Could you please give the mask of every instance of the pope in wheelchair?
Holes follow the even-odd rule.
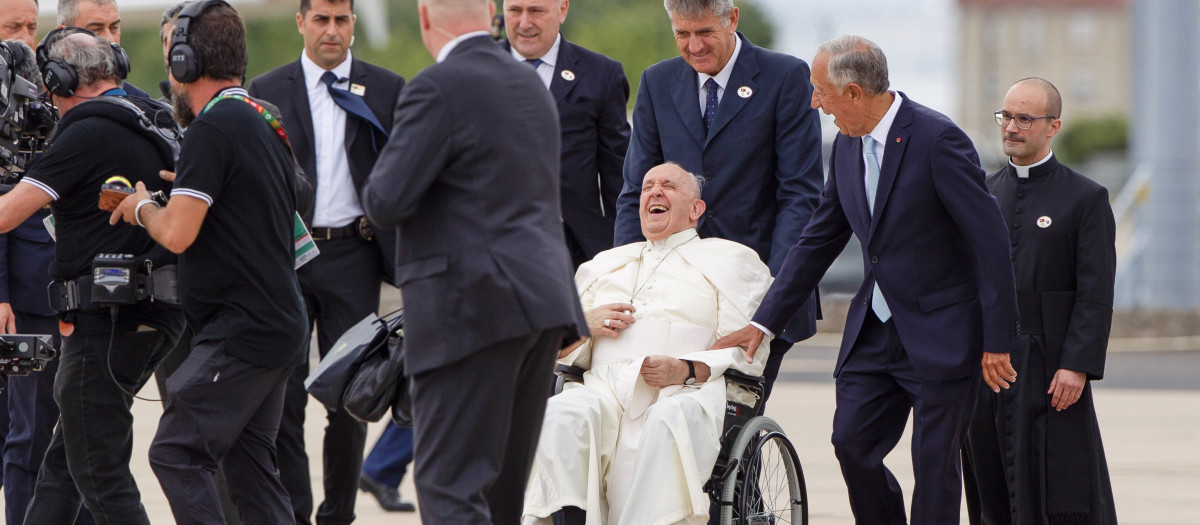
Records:
[[[746,325],[772,281],[769,271],[753,250],[738,243],[716,238],[699,239],[696,227],[706,205],[700,198],[702,180],[673,163],[653,167],[644,177],[639,212],[645,241],[607,250],[579,268],[575,279],[593,336],[563,350],[558,361],[584,368],[583,384],[572,384],[549,400],[524,504],[524,524],[550,524],[551,515],[562,510],[566,523],[639,525],[643,524],[707,523],[710,501],[703,488],[718,457],[726,404],[725,370],[733,369],[751,376],[761,375],[770,349],[765,339],[750,363],[741,348],[706,350],[714,340]]]

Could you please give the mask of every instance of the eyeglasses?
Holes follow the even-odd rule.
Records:
[[[1058,116],[1046,116],[1034,117],[1026,115],[1013,115],[1005,111],[1001,110],[994,113],[995,120],[997,124],[1003,127],[1007,126],[1009,122],[1015,119],[1018,128],[1024,130],[1030,129],[1036,120],[1047,119],[1054,119]]]

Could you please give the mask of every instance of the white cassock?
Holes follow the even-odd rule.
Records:
[[[767,339],[759,346],[753,363],[747,363],[740,348],[706,351],[717,338],[746,326],[770,284],[770,272],[752,249],[724,239],[700,239],[692,228],[658,242],[634,243],[603,252],[580,267],[575,278],[584,310],[610,303],[634,303],[637,321],[617,338],[594,337],[561,361],[587,369],[582,386],[569,387],[549,400],[525,500],[524,524],[550,523],[548,515],[568,505],[587,510],[587,525],[706,523],[710,503],[702,488],[711,473],[719,451],[726,401],[726,384],[721,376],[729,367],[754,376],[761,375],[770,350]],[[708,364],[712,376],[704,384],[652,388],[639,375],[643,357],[661,354]]]

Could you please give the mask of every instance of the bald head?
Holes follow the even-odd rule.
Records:
[[[1052,83],[1042,78],[1036,77],[1029,77],[1016,82],[1014,86],[1032,87],[1041,90],[1045,95],[1045,115],[1057,117],[1061,117],[1062,107],[1062,101],[1060,93]]]
[[[490,31],[492,18],[495,11],[495,4],[488,0],[418,0],[418,7],[422,40],[431,56],[437,57],[444,46],[462,35],[478,31]]]

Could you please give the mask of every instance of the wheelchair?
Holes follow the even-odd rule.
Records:
[[[794,448],[777,422],[763,414],[764,379],[743,374],[735,370],[727,370],[724,375],[727,392],[726,410],[721,439],[721,449],[712,474],[704,487],[719,515],[720,525],[746,525],[807,524],[809,503],[802,468]],[[583,368],[560,364],[555,367],[556,378],[553,392],[558,393],[567,382],[582,382]]]

